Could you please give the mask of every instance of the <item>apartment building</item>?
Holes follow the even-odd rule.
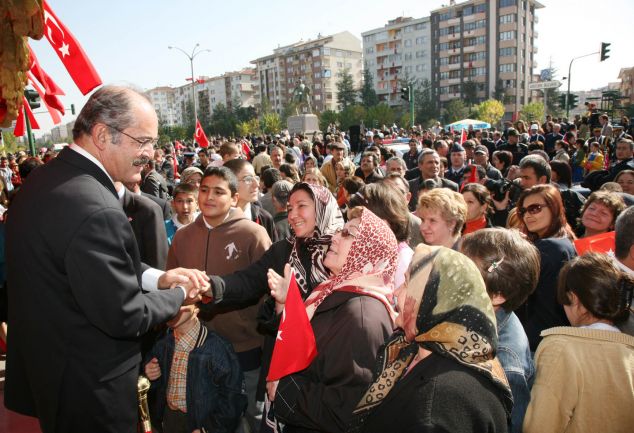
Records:
[[[360,86],[362,75],[362,63],[361,40],[347,31],[328,36],[318,36],[315,40],[301,41],[292,44],[274,49],[273,54],[256,59],[250,62],[256,66],[258,85],[256,99],[260,104],[265,97],[276,112],[281,113],[286,105],[290,102],[295,88],[301,79],[310,90],[311,94],[311,104],[314,110],[323,111],[327,109],[337,110],[336,82],[340,79],[342,73],[346,68],[352,76],[356,89]]]
[[[535,10],[545,7],[534,0],[471,0],[458,4],[452,0],[449,5],[431,12],[432,81],[436,99],[441,108],[453,99],[464,99],[464,84],[470,81],[475,84],[476,96],[479,101],[502,95],[505,103],[505,119],[510,119],[526,104],[530,102],[531,93],[528,88],[534,69],[538,66],[534,59],[537,49],[535,42],[538,36],[534,26],[539,22]]]
[[[625,102],[634,103],[634,66],[629,68],[621,68],[618,77],[619,81],[620,79],[619,91],[622,97],[627,98]]]
[[[170,126],[180,124],[182,118],[179,107],[175,105],[176,92],[174,88],[166,86],[158,87],[146,91],[145,93],[152,103],[153,104],[160,122]]]
[[[399,17],[390,21],[383,27],[367,31],[362,33],[364,60],[364,67],[368,69],[372,75],[375,90],[380,101],[393,105],[398,105],[402,103],[399,90],[403,82],[431,80],[432,67],[431,60],[431,32],[430,17],[415,19],[408,17]]]

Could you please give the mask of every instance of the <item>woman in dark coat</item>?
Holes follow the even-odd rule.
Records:
[[[512,400],[509,386],[500,363],[495,356],[497,341],[495,315],[483,281],[475,264],[464,255],[444,247],[434,247],[421,244],[417,247],[406,283],[396,291],[399,314],[396,324],[399,329],[379,351],[374,381],[358,404],[350,431],[371,433],[392,431],[405,432],[445,432],[460,433],[507,432]]]

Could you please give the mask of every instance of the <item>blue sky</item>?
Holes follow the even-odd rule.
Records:
[[[180,86],[189,75],[189,60],[180,52],[168,49],[169,44],[190,51],[196,43],[212,52],[200,54],[194,61],[195,75],[213,76],[250,66],[250,61],[269,54],[279,45],[347,30],[360,37],[361,32],[384,26],[388,20],[402,15],[420,18],[449,1],[429,0],[366,0],[362,1],[320,0],[315,2],[242,0],[237,2],[192,0],[92,0],[80,2],[75,0],[49,0],[51,7],[81,43],[105,83],[128,83],[145,89],[163,85]],[[559,71],[559,78],[566,76],[570,58],[599,50],[602,41],[611,42],[611,58],[604,62],[599,62],[598,56],[574,61],[572,90],[589,90],[617,80],[620,68],[634,66],[632,43],[634,32],[631,20],[634,15],[634,2],[630,0],[575,0],[542,0],[545,8],[538,11],[537,72],[551,62]],[[73,102],[79,110],[87,98],[81,95],[44,37],[43,40],[30,42],[43,67],[68,94],[63,99],[67,107]],[[37,136],[53,127],[49,115],[41,114],[37,117],[43,129],[35,132]],[[69,110],[62,123],[73,119]]]

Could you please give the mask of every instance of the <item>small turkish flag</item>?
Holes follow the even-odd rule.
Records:
[[[281,322],[279,327],[268,374],[267,381],[274,381],[288,375],[302,370],[308,367],[317,354],[316,344],[313,330],[307,315],[294,274],[293,273],[290,283]]]
[[[196,127],[194,135],[194,139],[198,144],[199,146],[203,148],[207,148],[209,145],[209,141],[206,136],[202,127],[199,120],[197,119],[196,123]]]
[[[615,244],[615,232],[611,231],[593,236],[575,240],[574,243],[578,255],[580,256],[588,252],[592,252],[605,253],[611,256],[614,256]]]
[[[65,112],[64,106],[56,95],[65,95],[65,93],[41,67],[35,54],[29,44],[30,64],[30,69],[29,71],[32,75],[43,87],[44,92],[39,92],[41,97],[46,102],[47,106],[53,107],[63,115]],[[34,81],[30,76],[29,78]]]
[[[57,17],[46,0],[43,3],[44,27],[45,25],[44,33],[49,42],[64,65],[73,80],[84,96],[98,86],[102,84],[102,81],[82,47],[69,30]]]
[[[464,144],[464,143],[467,139],[467,135],[466,130],[464,127],[461,132],[460,143],[460,145]]]
[[[477,174],[476,176],[477,171],[477,167],[474,165],[472,165],[470,170],[470,174],[468,178],[462,185],[460,189],[461,192],[467,184],[472,183],[477,183]]]
[[[61,118],[58,106],[61,105],[63,109],[63,105],[57,96],[51,94],[47,95],[43,89],[37,84],[36,80],[31,72],[27,72],[27,76],[31,84],[39,94],[43,102],[50,114],[54,124],[58,124],[61,123]],[[53,105],[49,102],[52,102],[57,105]],[[62,112],[60,113],[64,114],[63,110]]]

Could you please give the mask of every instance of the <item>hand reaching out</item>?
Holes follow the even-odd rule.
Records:
[[[271,296],[276,300],[276,305],[279,304],[283,307],[285,303],[292,273],[291,265],[287,263],[284,268],[284,275],[283,277],[276,273],[273,269],[269,269],[267,274],[269,287],[271,291]]]
[[[151,381],[158,379],[161,375],[160,367],[157,358],[152,358],[152,360],[146,364],[144,368],[146,377]]]

